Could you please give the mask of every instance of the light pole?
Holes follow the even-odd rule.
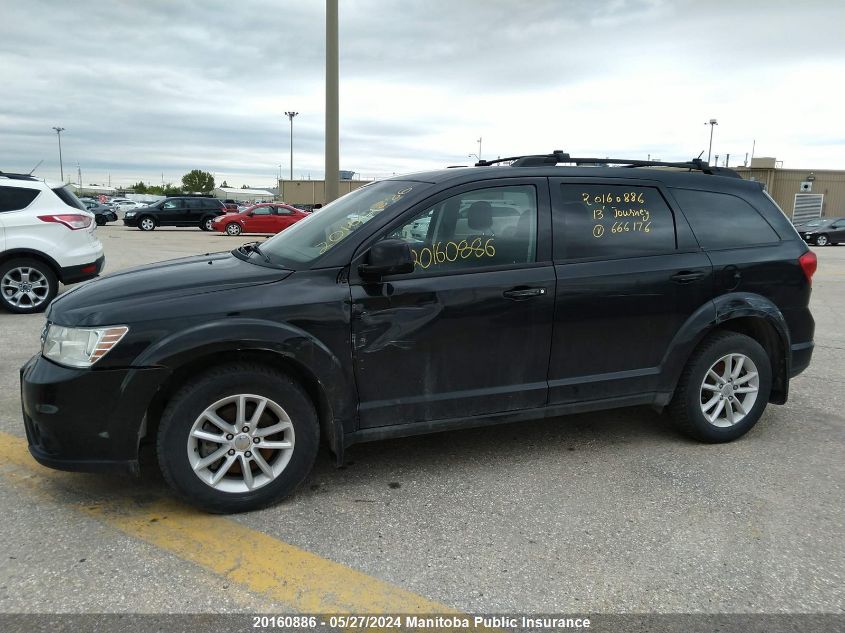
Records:
[[[62,127],[55,126],[51,128],[56,131],[58,139],[58,144],[60,164],[60,174],[61,182],[64,182],[63,171],[62,155],[61,144],[61,132],[66,129]]]
[[[714,127],[718,124],[717,119],[713,118],[708,121],[710,122],[705,122],[705,126],[709,124],[711,126],[710,135],[710,139],[708,153],[708,163],[710,163],[712,148],[713,137],[713,133]]]
[[[480,138],[477,140],[478,146],[478,152],[477,156],[479,161],[481,161],[481,157],[482,137],[478,137]]]
[[[290,122],[290,180],[293,180],[293,118],[299,114],[298,112],[286,111],[285,114],[289,118]]]
[[[338,0],[326,0],[326,22],[325,97],[326,101],[325,112],[325,202],[330,203],[339,197],[339,51]]]

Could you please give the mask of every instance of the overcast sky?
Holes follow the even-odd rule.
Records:
[[[514,0],[340,0],[340,166],[369,178],[470,162],[480,136],[483,158],[564,150],[576,155],[686,159],[707,151],[710,118],[718,118],[712,153],[741,164],[756,138],[756,156],[776,156],[787,167],[845,169],[845,3],[836,1]],[[0,0],[0,171],[29,170],[43,158],[36,175],[59,179],[55,126],[61,126],[66,179],[81,166],[84,183],[125,185],[138,180],[177,183],[190,168],[204,169],[232,185],[271,186],[278,171],[289,174],[287,109],[301,112],[294,120],[294,177],[323,178],[325,6],[321,0],[160,1]]]

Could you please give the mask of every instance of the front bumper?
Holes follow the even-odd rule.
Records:
[[[123,224],[126,226],[133,227],[137,227],[138,216],[134,216],[128,217],[124,216],[123,220]]]
[[[77,369],[60,366],[44,358],[39,354],[31,358],[20,370],[22,412],[30,452],[39,463],[54,469],[91,472],[118,472],[139,473],[138,443],[145,430],[145,415],[151,399],[169,372],[165,368],[94,369]]]

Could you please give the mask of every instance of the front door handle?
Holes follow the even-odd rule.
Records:
[[[683,270],[671,276],[672,281],[681,284],[690,283],[704,277],[706,273],[702,270]]]
[[[521,300],[528,299],[533,297],[545,295],[547,289],[543,288],[533,288],[518,287],[503,292],[504,297],[515,300]]]

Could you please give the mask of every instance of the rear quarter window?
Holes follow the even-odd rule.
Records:
[[[700,245],[706,249],[718,249],[737,248],[778,242],[780,238],[773,228],[751,204],[739,197],[729,194],[682,189],[673,189],[672,191],[689,223]]]
[[[38,189],[16,187],[0,186],[0,212],[5,212],[21,210],[30,205],[40,193]]]
[[[86,208],[76,195],[65,186],[52,189],[52,191],[67,205],[82,210],[86,210]]]

